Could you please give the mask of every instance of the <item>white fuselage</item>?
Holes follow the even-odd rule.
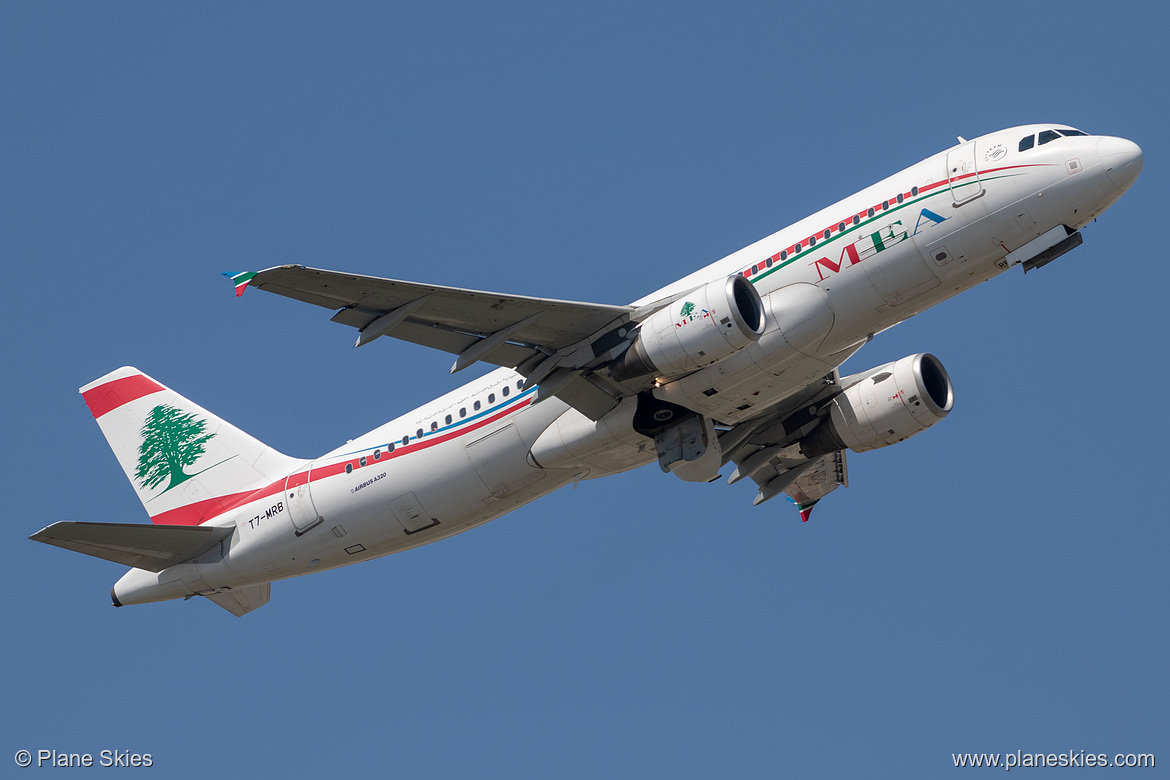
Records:
[[[673,298],[720,277],[743,273],[762,296],[769,324],[761,340],[723,360],[656,389],[654,393],[728,426],[753,417],[832,371],[875,334],[1007,270],[1009,253],[1059,225],[1081,229],[1121,196],[1140,169],[1141,150],[1123,138],[1070,136],[1019,152],[1021,138],[1061,125],[1037,125],[1000,131],[943,151],[635,302],[639,306]],[[630,397],[596,423],[554,397],[535,403],[535,388],[523,391],[523,377],[510,369],[498,369],[297,468],[289,477],[258,488],[247,501],[208,522],[236,529],[220,554],[156,573],[133,569],[115,585],[116,600],[124,604],[164,600],[276,580],[367,560],[442,539],[493,519],[569,483],[613,474],[655,461],[655,443],[630,427],[636,401]]]

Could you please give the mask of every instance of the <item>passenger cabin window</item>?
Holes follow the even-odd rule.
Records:
[[[1047,130],[1041,132],[1039,135],[1038,144],[1042,145],[1058,139],[1062,136],[1054,130]]]
[[[489,404],[495,402],[495,395],[496,394],[493,393],[489,394],[488,399]]]
[[[452,422],[452,415],[449,414],[445,416],[445,425],[450,425]]]
[[[438,430],[438,422],[436,421],[431,423],[430,428],[431,431],[434,432]]]
[[[1032,148],[1035,143],[1035,135],[1029,135],[1019,141],[1019,151],[1022,152]]]
[[[467,411],[465,407],[461,407],[463,408],[460,408],[459,413],[460,418],[462,418],[466,417]]]
[[[423,438],[424,434],[424,430],[419,428],[416,432],[416,439],[420,439]]]
[[[407,435],[403,437],[402,441],[402,445],[404,446],[408,446],[409,444],[409,435]]]
[[[508,396],[510,392],[510,388],[509,387],[505,385],[502,389],[502,393],[504,397]]]
[[[481,406],[481,402],[478,400],[476,400],[473,405],[474,410],[476,411],[480,410]]]

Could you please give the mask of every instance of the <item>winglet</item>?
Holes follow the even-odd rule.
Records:
[[[787,500],[789,501],[798,509],[802,522],[808,522],[812,510],[819,501],[813,501],[807,504],[801,504],[789,496],[786,496]]]
[[[241,297],[248,284],[257,274],[257,272],[223,272],[222,275],[230,279],[235,286],[236,297]]]

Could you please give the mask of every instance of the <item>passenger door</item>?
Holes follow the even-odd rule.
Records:
[[[975,141],[969,141],[948,152],[946,161],[948,178],[954,206],[960,206],[985,194],[981,183],[975,157]]]
[[[301,473],[291,475],[286,479],[284,491],[285,504],[296,533],[299,536],[322,522],[323,518],[318,513],[312,499],[310,490],[311,466]]]

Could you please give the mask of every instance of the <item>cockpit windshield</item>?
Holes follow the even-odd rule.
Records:
[[[1022,152],[1031,149],[1037,145],[1043,145],[1063,137],[1084,136],[1090,135],[1078,129],[1052,129],[1041,131],[1038,135],[1032,135],[1026,136],[1019,141],[1019,151]]]
[[[1040,144],[1037,144],[1037,136],[1025,136],[1020,139],[1020,151],[1025,152],[1035,146],[1042,146],[1063,137],[1082,136],[1088,136],[1088,133],[1061,127],[1061,130],[1044,130],[1039,133]]]

